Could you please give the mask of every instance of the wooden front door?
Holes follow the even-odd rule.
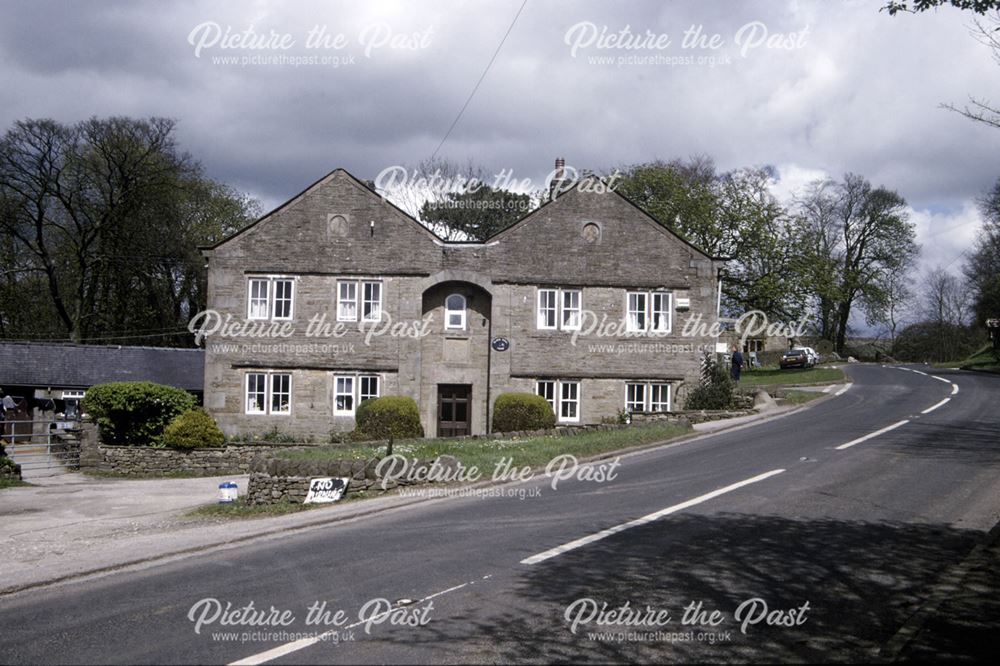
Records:
[[[444,437],[461,436],[471,434],[471,385],[441,384],[438,388],[438,437]]]

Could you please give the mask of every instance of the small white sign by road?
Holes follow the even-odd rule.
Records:
[[[346,490],[349,480],[348,478],[340,478],[323,477],[311,479],[309,490],[305,499],[304,503],[308,504],[313,503],[330,503],[340,500]]]

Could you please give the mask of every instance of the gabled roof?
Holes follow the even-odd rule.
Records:
[[[345,169],[337,168],[312,183],[303,190],[245,227],[224,238],[212,245],[200,247],[201,250],[213,250],[241,235],[296,202],[312,190],[325,182],[339,172],[346,176],[353,184],[369,193],[416,225],[433,240],[443,243],[447,242],[408,213],[377,193]]]
[[[0,388],[18,385],[59,388],[87,388],[96,384],[114,381],[150,381],[196,392],[204,391],[204,350],[148,347],[104,346],[33,342],[0,342]]]
[[[641,208],[638,204],[615,189],[610,189],[609,192],[622,200],[638,211],[645,222],[652,225],[662,233],[677,239],[699,254],[711,260],[725,261],[724,257],[714,257],[695,245],[668,225],[664,224]],[[581,194],[575,183],[568,191],[552,200],[545,202],[538,208],[530,212],[511,225],[493,234],[484,243],[491,242],[506,234],[514,228],[526,223],[532,218],[539,214],[550,205],[554,205],[568,197]],[[592,179],[603,182],[597,175],[589,175],[579,182]]]

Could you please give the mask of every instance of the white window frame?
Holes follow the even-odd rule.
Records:
[[[544,287],[537,289],[536,306],[536,329],[541,330],[560,330],[571,331],[582,330],[582,289],[569,289]],[[575,300],[571,306],[566,304]]]
[[[357,384],[357,377],[353,375],[334,375],[333,411],[335,416],[354,416],[357,404],[356,396]],[[338,398],[343,396],[350,399],[350,409],[343,409],[338,407]],[[350,389],[347,391],[340,391],[341,382],[349,383]]]
[[[295,278],[284,276],[257,276],[248,278],[247,297],[247,320],[270,320],[285,321],[292,320],[294,315]],[[279,303],[288,301],[288,316],[277,316],[277,310]],[[287,283],[289,290],[287,297],[278,298],[278,283]],[[254,296],[254,284],[262,285],[264,290],[263,295]],[[254,308],[255,303],[262,307]],[[259,312],[263,309],[263,315]]]
[[[560,291],[560,317],[559,319],[562,330],[576,331],[581,329],[582,323],[582,290],[578,289],[566,289]],[[575,305],[567,305],[567,296],[572,300],[575,295]]]
[[[559,404],[560,410],[557,414],[557,417],[560,422],[579,422],[581,418],[581,381],[559,381]],[[575,414],[572,416],[563,416],[564,408],[567,404],[571,404],[575,405]],[[576,396],[570,399],[565,396],[565,388],[574,387]]]
[[[358,378],[358,398],[356,402],[358,405],[365,400],[378,398],[381,394],[381,378],[377,375],[360,375]],[[374,382],[374,392],[371,391],[371,382]],[[369,388],[368,392],[364,388],[367,381]]]
[[[244,413],[248,415],[275,415],[286,416],[292,414],[292,398],[293,382],[292,373],[283,371],[253,370],[245,373],[244,386]],[[273,401],[274,395],[284,395],[288,395],[287,409],[283,410],[274,409]],[[251,393],[250,384],[252,376],[263,376],[263,391],[256,390]],[[287,391],[274,391],[275,377],[287,377]],[[263,410],[251,409],[251,395],[263,397]]]
[[[627,381],[625,387],[625,410],[631,413],[640,412],[669,412],[671,407],[671,397],[672,389],[669,383],[661,381]],[[634,397],[630,399],[630,391],[631,387],[640,387],[642,391],[641,406],[639,401]],[[658,394],[659,400],[654,400],[654,392]]]
[[[462,294],[456,292],[448,295],[445,299],[445,330],[466,330],[467,324],[467,314],[468,302],[466,297]],[[448,304],[451,299],[456,297],[461,299],[462,306],[460,310],[451,309]],[[452,325],[451,318],[453,314],[460,314],[460,325]]]
[[[546,399],[546,400],[550,405],[554,414],[558,415],[557,405],[558,406],[556,387],[557,389],[557,382],[554,380],[536,380],[536,394]]]
[[[575,423],[581,421],[582,403],[582,382],[578,380],[536,379],[535,393],[545,398],[552,408],[558,423]],[[563,417],[563,406],[570,403],[575,404],[575,417]],[[575,397],[570,399],[565,397],[563,388],[568,386],[575,386]]]
[[[537,290],[536,321],[536,327],[540,330],[557,330],[559,319],[559,289],[540,288]],[[547,302],[551,298],[549,303],[543,304],[543,294]],[[551,314],[552,324],[547,323]]]
[[[267,404],[270,414],[283,415],[291,415],[292,391],[292,377],[291,373],[270,373],[268,380],[269,395]],[[275,396],[287,395],[287,405],[285,409],[276,409],[274,404]],[[277,378],[287,378],[287,389],[284,391],[277,391],[275,386]]]
[[[648,411],[648,392],[649,384],[642,382],[627,382],[626,387],[625,410],[630,413],[641,412]],[[641,395],[637,394],[641,391]]]
[[[626,320],[626,331],[632,333],[641,333],[650,332],[663,334],[670,333],[672,329],[673,293],[668,291],[658,290],[645,291],[641,290],[628,290],[626,294],[625,304]],[[659,325],[654,325],[654,320],[659,316]]]
[[[383,286],[382,281],[363,281],[360,288],[361,306],[359,313],[362,321],[369,322],[379,322],[382,318]],[[368,295],[369,289],[374,290],[375,294],[371,299]],[[366,310],[368,310],[371,304],[371,314],[366,314]]]
[[[337,292],[336,306],[337,314],[337,321],[344,322],[353,322],[358,320],[359,313],[359,282],[356,280],[338,280],[336,288]],[[353,297],[349,298],[344,297],[343,287],[348,287],[353,289]],[[347,306],[353,306],[353,313],[349,317],[346,312]]]

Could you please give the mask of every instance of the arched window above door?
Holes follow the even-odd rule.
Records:
[[[445,301],[445,328],[453,330],[464,330],[466,327],[466,298],[460,294],[450,294]]]

